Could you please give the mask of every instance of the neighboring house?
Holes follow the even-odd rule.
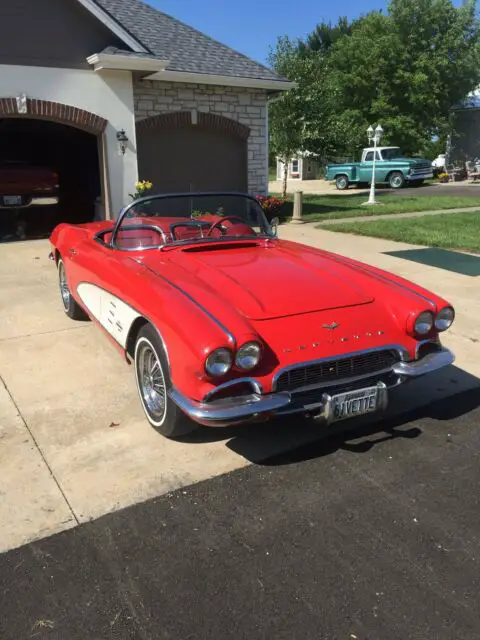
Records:
[[[263,66],[138,0],[17,0],[2,2],[0,9],[2,36],[0,43],[0,136],[4,136],[10,155],[20,149],[33,162],[39,155],[51,164],[71,168],[65,174],[71,199],[85,189],[92,197],[101,196],[107,216],[114,217],[128,200],[138,177],[152,181],[155,189],[164,192],[198,190],[236,190],[265,195],[268,183],[268,98],[293,86]]]
[[[453,108],[454,116],[454,123],[455,135],[452,135],[447,146],[447,164],[470,159],[480,158],[480,138],[477,133],[480,129],[480,89],[470,93],[464,101]]]
[[[314,153],[306,151],[307,152],[300,152],[288,162],[287,173],[287,180],[306,180],[319,178],[320,166],[318,158]],[[281,159],[277,157],[276,174],[276,178],[279,182],[284,179],[284,163]]]

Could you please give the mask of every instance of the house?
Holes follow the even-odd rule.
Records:
[[[139,0],[17,0],[1,2],[0,79],[0,160],[11,159],[46,165],[59,172],[61,210],[54,213],[56,222],[76,218],[76,222],[94,218],[94,202],[100,198],[102,215],[113,218],[128,201],[137,179],[151,180],[156,191],[236,190],[265,195],[268,183],[268,99],[293,86],[269,69]]]
[[[317,155],[311,152],[306,151],[304,152],[298,152],[288,163],[287,176],[287,180],[303,180],[318,179],[321,168]],[[284,163],[281,159],[277,157],[276,170],[276,179],[281,182],[284,178]]]

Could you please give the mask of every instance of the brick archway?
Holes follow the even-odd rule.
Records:
[[[77,128],[97,136],[101,135],[104,131],[107,125],[107,120],[97,115],[85,110],[61,103],[44,100],[31,99],[27,99],[27,107],[25,113],[19,111],[16,98],[0,98],[0,118],[9,118],[40,119],[67,125]]]
[[[247,126],[229,118],[215,114],[194,111],[181,111],[157,115],[138,121],[136,124],[137,133],[142,134],[148,131],[154,131],[158,132],[194,126],[200,129],[222,133],[228,136],[239,138],[243,140],[247,140],[250,134],[250,128]]]

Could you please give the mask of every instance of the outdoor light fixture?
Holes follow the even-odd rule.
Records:
[[[126,150],[126,146],[128,142],[128,138],[125,132],[125,130],[121,129],[123,130],[118,131],[116,135],[119,153],[119,155],[125,155]]]
[[[371,181],[369,198],[367,202],[363,203],[365,205],[373,205],[378,203],[375,199],[375,175],[376,163],[377,145],[379,145],[384,132],[380,124],[379,123],[374,130],[372,126],[368,126],[367,133],[369,144],[373,144],[373,153],[372,176]]]

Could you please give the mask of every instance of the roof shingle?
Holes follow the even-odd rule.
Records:
[[[167,70],[201,74],[207,74],[265,80],[282,81],[286,80],[263,65],[258,63],[170,16],[161,12],[139,0],[94,0],[100,7],[156,57],[170,60]]]

